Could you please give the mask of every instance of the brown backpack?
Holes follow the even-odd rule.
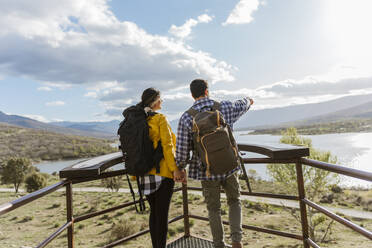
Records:
[[[193,119],[193,139],[194,147],[202,162],[206,169],[207,178],[213,175],[219,175],[224,174],[234,169],[240,165],[240,159],[236,142],[232,134],[231,128],[225,121],[220,111],[220,103],[214,101],[211,111],[200,112],[192,108],[191,108],[186,112],[191,115]]]

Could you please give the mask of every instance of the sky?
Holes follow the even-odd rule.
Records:
[[[159,89],[164,100],[162,112],[171,120],[176,119],[194,103],[189,91],[189,83],[196,78],[206,79],[209,83],[211,98],[232,100],[247,96],[255,99],[254,110],[325,101],[345,96],[372,93],[372,14],[372,0],[176,0],[147,1],[111,0],[0,0],[0,112],[25,116],[45,122],[60,121],[98,121],[121,120],[122,109],[138,102],[144,89],[154,87]]]

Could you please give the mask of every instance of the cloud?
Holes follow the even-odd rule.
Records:
[[[65,102],[61,101],[54,101],[52,102],[48,102],[44,105],[49,106],[61,106],[65,105]]]
[[[259,0],[240,0],[239,2],[232,11],[229,15],[225,22],[221,24],[224,26],[232,24],[245,24],[249,23],[253,20],[252,13],[259,9],[258,8],[260,4]]]
[[[354,78],[346,78],[335,81],[330,81],[313,77],[307,77],[300,80],[287,80],[252,89],[248,88],[242,88],[235,90],[223,89],[225,90],[210,90],[211,97],[219,101],[226,100],[235,100],[247,96],[252,97],[255,101],[254,109],[261,109],[288,106],[298,104],[314,103],[332,100],[341,97],[351,95],[372,94],[372,77]],[[148,84],[144,84],[139,88],[134,87],[123,89],[117,88],[119,84],[114,82],[110,83],[106,82],[104,87],[96,87],[97,98],[104,100],[102,102],[106,110],[105,115],[109,118],[122,118],[121,114],[124,108],[136,103],[140,101],[140,97],[143,89],[154,85]],[[169,89],[163,84],[161,90],[162,98],[164,99],[162,112],[166,114],[169,119],[172,120],[179,118],[181,114],[191,106],[193,102],[187,83],[187,87],[173,88]]]
[[[296,81],[294,80],[288,80],[279,82],[259,88],[258,90],[266,92],[271,94],[276,97],[312,97],[326,95],[335,95],[352,94],[357,91],[361,92],[369,93],[372,89],[372,77],[360,78],[350,78],[342,79],[337,82],[320,80],[316,78],[312,77],[308,77],[304,79]]]
[[[235,68],[205,52],[195,50],[181,40],[171,37],[150,34],[133,22],[118,20],[111,11],[107,0],[67,0],[63,1],[53,0],[36,0],[31,3],[27,0],[11,1],[3,1],[0,10],[0,75],[7,77],[22,77],[43,83],[39,90],[65,90],[77,85],[83,85],[87,90],[84,96],[97,99],[109,114],[121,112],[122,108],[138,101],[143,90],[148,87],[157,87],[163,92],[182,88],[194,78],[205,78],[212,83],[233,81]],[[195,19],[190,19],[177,30],[190,32],[195,25],[209,22],[214,18],[204,13]],[[46,103],[46,106],[61,106],[65,102],[58,101]]]
[[[197,17],[197,20],[193,19],[192,18],[186,21],[182,26],[178,26],[172,25],[170,29],[169,28],[169,33],[180,39],[184,39],[190,35],[193,27],[194,27],[200,23],[207,23],[211,21],[214,18],[206,14],[204,14]]]
[[[195,50],[181,40],[171,37],[150,34],[133,22],[118,20],[111,11],[107,0],[67,0],[63,1],[53,0],[36,0],[31,3],[26,0],[13,1],[8,0],[3,2],[0,12],[0,74],[9,77],[24,77],[44,84],[39,90],[55,89],[65,90],[76,85],[83,85],[87,90],[84,96],[97,99],[108,113],[121,112],[122,108],[138,101],[143,90],[148,87],[157,87],[163,92],[182,88],[194,78],[204,78],[212,83],[233,81],[235,68],[223,61],[215,59],[212,55],[202,51]],[[195,25],[212,21],[213,17],[203,13],[195,19],[190,19],[182,26],[177,29],[181,32],[190,32]],[[53,102],[45,105],[50,106],[61,106],[62,102],[58,103]],[[181,34],[177,37],[187,37]]]
[[[32,119],[42,122],[46,123],[50,122],[48,119],[40,115],[22,115],[22,116]]]
[[[44,86],[45,87],[40,87],[36,89],[39,91],[52,91],[52,89],[50,87]]]
[[[73,85],[68,83],[57,83],[47,82],[42,83],[46,85],[46,87],[53,88],[61,90],[65,90],[70,88],[74,86]]]
[[[9,0],[3,2],[0,12],[0,74],[8,76],[22,76],[42,82],[50,82],[56,85],[93,84],[109,81],[125,82],[130,81],[147,81],[166,82],[177,79],[178,85],[195,77],[202,77],[214,82],[221,81],[230,81],[234,79],[231,66],[224,62],[216,59],[206,52],[194,50],[188,46],[167,36],[151,35],[131,21],[119,21],[110,10],[106,0],[67,0],[63,1],[51,0],[36,0],[31,3],[25,0],[15,1]],[[195,21],[199,23],[211,21],[211,17],[202,14]]]
[[[89,91],[91,92],[87,92],[84,96],[86,97],[93,98],[97,98],[97,93],[95,92]]]

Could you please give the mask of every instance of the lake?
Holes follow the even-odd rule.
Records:
[[[312,139],[313,147],[320,150],[329,151],[335,156],[337,156],[338,164],[343,166],[362,170],[372,172],[372,133],[345,133],[341,134],[331,134],[303,136]],[[281,136],[269,135],[243,135],[248,132],[235,132],[236,139],[238,143],[248,143],[274,146],[279,143]],[[46,162],[44,162],[34,165],[39,168],[41,172],[50,173],[50,174],[85,159],[77,159],[77,160]],[[341,184],[351,186],[372,187],[372,183],[368,183],[364,181],[343,176]],[[248,169],[255,169],[260,177],[266,180],[270,179],[266,171],[266,165],[262,164],[250,164],[245,166]]]
[[[330,151],[338,160],[337,164],[343,166],[366,171],[372,172],[372,133],[343,133],[341,134],[308,135],[302,136],[311,139],[314,148],[325,151]],[[243,135],[248,132],[235,132],[237,142],[270,145],[274,146],[279,143],[281,136],[271,135]],[[372,187],[372,183],[357,179],[353,179],[346,176],[342,178],[341,184],[351,186]],[[256,170],[259,176],[264,179],[270,179],[266,172],[266,165],[260,164],[253,164],[251,165],[246,165],[247,169],[251,168]]]

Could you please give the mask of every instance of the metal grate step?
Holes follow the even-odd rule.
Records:
[[[203,239],[201,238],[195,237],[189,236],[191,237],[186,237],[184,236],[172,242],[167,245],[167,248],[214,248],[213,243],[212,241]],[[232,247],[230,246],[225,246],[228,247]]]

